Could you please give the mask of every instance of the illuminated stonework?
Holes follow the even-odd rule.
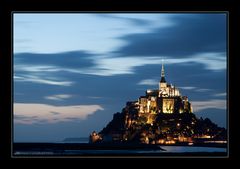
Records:
[[[186,113],[184,112],[192,113],[192,108],[190,103],[188,100],[187,96],[181,96],[179,89],[172,85],[167,83],[165,79],[164,66],[162,65],[161,79],[159,83],[159,89],[155,90],[147,90],[145,96],[142,96],[138,99],[139,111],[140,114],[147,114],[168,113]]]
[[[173,113],[174,111],[174,99],[163,99],[163,102],[162,107],[163,113]]]

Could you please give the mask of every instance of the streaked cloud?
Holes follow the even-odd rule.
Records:
[[[227,59],[226,53],[224,52],[212,52],[208,53],[201,53],[194,55],[193,56],[193,57],[195,61],[196,62],[204,64],[206,67],[206,69],[213,70],[222,70],[226,69],[227,65],[226,59]]]
[[[199,101],[191,101],[193,108],[194,112],[198,112],[203,111],[206,109],[212,109],[210,108],[217,109],[226,109],[226,100],[214,99],[213,100]]]
[[[169,59],[165,59],[164,64],[174,64],[199,63],[204,65],[206,69],[213,70],[221,70],[226,69],[226,58],[224,53],[204,53],[185,58],[172,58],[169,56],[151,56],[153,57],[145,56],[139,57],[133,56],[129,56],[119,57],[110,55],[106,56],[99,55],[98,57],[89,57],[86,52],[83,56],[83,52],[69,52],[69,55],[67,52],[63,54],[62,53],[58,54],[46,55],[42,54],[38,57],[36,56],[40,54],[34,54],[30,57],[28,53],[24,59],[24,55],[16,56],[16,60],[14,65],[14,69],[15,73],[21,72],[25,74],[29,74],[33,77],[26,77],[30,80],[36,82],[44,82],[42,81],[36,80],[36,76],[32,76],[36,73],[44,74],[49,73],[54,74],[53,76],[57,76],[54,73],[63,72],[82,74],[94,75],[101,76],[111,76],[127,74],[135,74],[135,68],[140,66],[155,65],[161,65],[163,57]],[[28,62],[27,58],[35,58],[34,61]],[[56,78],[61,77],[59,73]],[[44,61],[45,64],[38,64]],[[74,59],[70,59],[72,54]],[[22,63],[21,59],[25,61]],[[52,59],[46,59],[50,57]],[[64,59],[66,63],[64,65]],[[19,78],[15,80],[20,80]]]
[[[227,57],[225,52],[202,52],[204,53],[200,53],[192,55],[188,57],[175,58],[171,58],[171,56],[167,56],[167,59],[165,59],[165,64],[175,64],[192,63],[199,63],[204,65],[206,70],[225,70],[226,68],[226,61]]]
[[[182,87],[178,87],[178,88],[186,90],[191,90],[196,89],[196,87],[190,86],[186,86]]]
[[[22,82],[29,82],[43,84],[53,85],[62,86],[70,86],[75,82],[69,81],[58,81],[37,76],[32,75],[28,75],[20,76],[14,75],[14,81],[19,82],[19,81]]]
[[[226,96],[226,92],[222,93],[219,93],[212,95],[218,97],[222,96]]]
[[[194,92],[207,92],[212,91],[212,89],[202,88],[191,86],[184,86],[180,87],[177,87],[184,90],[192,90]]]
[[[46,104],[28,103],[14,103],[14,123],[24,124],[45,123],[56,123],[61,122],[74,121],[71,119],[75,119],[84,120],[90,115],[93,114],[97,111],[101,110],[105,110],[99,105],[82,105],[62,106],[55,106]]]
[[[212,89],[199,88],[199,89],[194,90],[197,92],[208,92],[212,90]]]
[[[60,94],[56,95],[46,96],[45,99],[59,101],[63,101],[64,100],[72,97],[72,95],[64,94]]]
[[[88,98],[93,99],[100,99],[104,97],[94,96],[88,96]]]
[[[154,65],[161,65],[162,63],[162,58],[165,56],[153,56],[151,57],[147,56],[137,57],[133,56],[125,57],[106,57],[95,60],[96,65],[85,70],[80,71],[81,73],[97,75],[102,76],[110,76],[124,74],[132,74],[136,73],[134,68],[139,66]],[[226,57],[225,53],[204,53],[200,54],[191,56],[193,57],[183,58],[171,58],[170,56],[166,59],[164,64],[173,64],[194,63],[199,63],[204,65],[206,69],[211,70],[222,70],[226,69]]]
[[[135,72],[134,68],[138,66],[142,66],[152,64],[159,64],[161,63],[161,59],[157,57],[151,57],[153,58],[145,57],[147,58],[141,57],[142,58],[134,57],[103,57],[95,60],[95,65],[86,69],[76,70],[75,73],[88,74],[92,75],[105,76],[110,76],[126,74],[134,74]]]
[[[158,80],[154,79],[143,79],[145,80],[140,80],[142,81],[138,82],[138,85],[147,85],[154,86],[158,84],[160,82]]]
[[[38,65],[22,64],[15,64],[14,70],[17,71],[33,72],[52,72],[61,71],[61,69],[60,68],[56,66],[44,65]]]

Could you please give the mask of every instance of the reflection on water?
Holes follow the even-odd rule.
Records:
[[[208,147],[198,147],[182,146],[162,146],[160,147],[167,151],[164,152],[227,152],[227,149],[226,148],[222,148]]]

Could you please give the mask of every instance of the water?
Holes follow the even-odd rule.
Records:
[[[167,151],[155,150],[117,150],[85,150],[67,151],[67,154],[75,153],[86,154],[151,154],[168,153],[177,153],[196,152],[227,152],[227,150],[226,148],[222,148],[204,147],[197,147],[179,146],[161,146],[162,150],[163,149]]]
[[[36,151],[15,152],[14,155],[25,155],[46,156],[44,155],[49,156],[61,155],[66,156],[70,155],[77,156],[81,156],[87,155],[85,156],[92,155],[131,155],[155,155],[153,156],[160,155],[164,155],[170,153],[218,153],[226,153],[228,149],[224,148],[206,147],[201,147],[183,146],[162,146],[160,147],[166,151],[156,150],[75,150],[55,151],[51,151],[51,150],[44,152],[43,150],[42,152]]]
[[[187,152],[227,152],[227,149],[225,148],[208,147],[199,147],[183,146],[162,146],[160,147],[164,149],[167,150],[163,152],[172,152],[176,153]]]
[[[59,143],[88,143],[89,142],[89,138],[85,137],[80,137],[82,138],[67,138],[62,141],[57,142]]]

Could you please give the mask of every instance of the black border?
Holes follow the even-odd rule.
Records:
[[[0,60],[0,73],[1,77],[0,100],[0,151],[1,149],[0,160],[20,160],[11,158],[11,106],[12,108],[11,102],[12,94],[11,90],[12,76],[11,72],[12,67],[11,50],[11,13],[14,11],[31,11],[35,12],[40,11],[78,11],[83,12],[100,11],[104,12],[119,11],[141,11],[154,12],[160,11],[164,12],[173,11],[184,11],[188,12],[205,11],[229,11],[229,52],[228,50],[229,58],[229,74],[228,78],[229,82],[228,85],[229,91],[228,95],[229,117],[230,123],[229,125],[230,129],[229,133],[230,137],[229,150],[230,150],[228,159],[222,159],[219,161],[235,160],[239,149],[234,147],[239,143],[238,136],[238,129],[237,122],[239,113],[237,111],[238,97],[237,88],[239,85],[237,78],[238,69],[237,61],[238,57],[237,52],[237,31],[240,30],[237,24],[239,12],[240,10],[235,0],[193,0],[195,1],[187,0],[166,0],[162,1],[152,0],[129,0],[128,2],[124,0],[120,1],[103,0],[85,1],[73,1],[41,0],[34,1],[28,0],[23,0],[15,2],[8,0],[2,0],[0,6],[1,28]],[[65,161],[61,157],[59,160]]]

